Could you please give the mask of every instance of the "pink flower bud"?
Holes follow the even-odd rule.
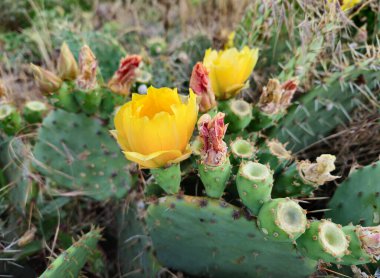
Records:
[[[203,144],[203,148],[201,154],[204,163],[211,166],[218,166],[224,163],[227,156],[227,146],[223,139],[227,129],[227,125],[224,124],[224,113],[219,112],[212,120],[211,115],[207,114],[202,115],[198,121],[198,125],[199,135],[201,139]]]
[[[86,90],[90,90],[94,89],[97,85],[96,75],[97,73],[97,67],[98,63],[96,58],[95,56],[89,47],[90,46],[84,45],[81,49],[80,53],[79,54],[79,75],[76,80],[76,83],[79,89]]]
[[[263,88],[263,91],[260,97],[258,105],[263,112],[269,114],[277,114],[287,109],[291,103],[293,96],[297,89],[298,81],[292,80],[287,81],[282,84],[276,79],[269,79],[267,86]]]
[[[208,72],[205,66],[199,61],[194,67],[192,73],[190,81],[190,88],[199,96],[200,100],[200,112],[206,112],[216,106],[215,96],[212,90]]]
[[[135,80],[137,76],[139,67],[142,60],[142,57],[138,55],[129,55],[122,59],[121,59],[119,68],[114,74],[111,80],[109,81],[108,86],[113,92],[123,95],[130,95],[130,88]]]

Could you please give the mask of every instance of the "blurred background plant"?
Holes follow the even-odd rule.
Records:
[[[268,1],[198,0],[104,1],[74,0],[33,0],[17,1],[3,0],[0,4],[0,95],[5,94],[2,100],[21,109],[28,100],[46,101],[33,79],[29,64],[33,63],[54,72],[62,43],[66,41],[77,60],[82,44],[88,44],[97,58],[102,77],[109,81],[125,54],[138,54],[143,57],[145,69],[152,76],[148,83],[157,86],[177,87],[182,93],[187,93],[191,72],[196,62],[203,60],[204,52],[208,47],[221,48],[232,42],[238,49],[245,45],[260,48],[260,58],[250,79],[250,89],[243,91],[242,98],[251,102],[258,100],[258,94],[269,78],[278,77],[284,81],[295,75],[300,81],[295,101],[300,106],[290,108],[288,116],[269,129],[265,136],[275,137],[283,142],[292,141],[288,145],[299,159],[312,159],[323,153],[336,154],[337,175],[344,179],[356,165],[368,165],[377,160],[380,154],[380,108],[379,79],[363,86],[363,77],[369,69],[378,70],[379,63],[371,63],[380,59],[380,3],[376,0],[363,0],[348,13],[340,10],[338,5],[329,5],[336,10],[321,24],[325,7],[323,1],[272,0]],[[113,197],[102,195],[95,199],[84,194],[79,189],[66,186],[64,190],[56,188],[53,176],[36,174],[35,167],[36,156],[43,161],[44,149],[39,154],[31,151],[37,136],[36,128],[27,126],[16,137],[0,138],[0,275],[14,275],[18,277],[36,277],[44,272],[50,262],[59,256],[60,250],[72,248],[72,237],[78,238],[81,233],[88,233],[77,241],[86,243],[92,251],[88,253],[74,249],[83,259],[83,274],[92,277],[125,277],[143,275],[155,264],[150,238],[145,236],[145,226],[138,220],[144,217],[143,203],[132,201],[141,198],[141,180],[128,181],[129,196],[114,201]],[[50,114],[51,124],[62,119],[75,123],[89,133],[96,129],[106,133],[108,128],[101,123],[87,123],[85,118],[75,119],[57,114]],[[46,133],[41,136],[47,141],[59,144],[60,140],[75,141],[58,127],[53,134],[60,134],[57,138]],[[331,182],[316,193],[319,197],[332,196],[336,182]],[[308,204],[308,209],[317,211],[326,207],[326,199]],[[304,116],[316,105],[322,105],[330,114],[316,111],[312,118]],[[184,274],[163,268],[162,275],[184,277]],[[326,85],[334,88],[333,95],[313,88]],[[91,239],[99,239],[99,231],[93,225],[104,227],[98,246]],[[99,144],[109,146],[108,138],[104,135]],[[323,129],[316,125],[317,120],[328,122]],[[344,90],[359,91],[355,94],[343,94]],[[128,164],[128,170],[135,174],[137,170]],[[116,169],[122,172],[125,163]],[[322,269],[318,275],[328,275]],[[363,269],[368,273],[373,273],[372,269]],[[136,241],[135,234],[142,236]]]

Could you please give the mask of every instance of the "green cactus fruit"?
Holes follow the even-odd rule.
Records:
[[[48,112],[48,108],[46,104],[42,102],[38,101],[28,101],[25,105],[23,110],[23,114],[24,118],[28,123],[33,124],[41,122],[47,113]]]
[[[96,113],[99,109],[102,99],[102,93],[100,88],[95,88],[97,89],[87,91],[79,90],[74,90],[73,94],[78,104],[78,105],[83,112],[89,115],[92,115]]]
[[[256,154],[257,159],[259,163],[264,164],[268,164],[270,168],[276,173],[277,173],[284,169],[293,159],[291,152],[287,150],[285,145],[274,139],[270,140],[268,138],[264,143],[260,145]]]
[[[304,234],[299,237],[297,241],[297,246],[298,244],[300,250],[304,255],[317,260],[321,259],[325,262],[338,262],[348,253],[348,249],[349,243],[343,230],[341,226],[334,223],[330,221],[324,219],[320,221],[312,221]]]
[[[249,208],[251,212],[256,216],[264,203],[270,200],[273,183],[273,174],[271,170],[265,165],[255,162],[249,161],[247,162],[243,162],[240,167],[236,179],[236,184],[240,198],[245,206]]]
[[[147,212],[147,222],[148,230],[153,242],[158,261],[167,267],[180,271],[192,276],[202,277],[286,277],[290,273],[292,278],[307,277],[315,271],[316,261],[301,256],[291,243],[283,242],[268,241],[257,227],[253,219],[244,217],[239,208],[222,201],[203,197],[181,196],[169,196],[158,199],[157,203],[149,206]]]
[[[339,263],[339,264],[346,265],[356,265],[369,263],[373,261],[373,259],[371,255],[366,252],[363,248],[362,242],[360,238],[359,230],[362,228],[359,226],[348,225],[343,227],[343,230],[345,234],[349,241],[349,246],[348,248],[349,254],[345,255]]]
[[[121,198],[126,194],[132,183],[132,179],[129,171],[129,167],[119,148],[106,127],[102,126],[99,120],[90,118],[83,114],[74,114],[66,112],[62,110],[57,110],[51,112],[44,120],[38,132],[33,152],[34,158],[34,164],[38,171],[53,181],[56,185],[66,189],[73,190],[97,200],[106,200],[111,197]]]
[[[50,96],[50,101],[55,107],[60,108],[69,112],[78,112],[79,108],[77,103],[73,94],[74,84],[71,82],[63,82],[59,90],[55,93]]]
[[[251,105],[247,102],[241,99],[231,99],[226,101],[220,101],[218,105],[218,110],[225,113],[225,122],[229,124],[227,131],[232,132],[237,132],[241,131],[248,126],[252,119],[252,110]]]
[[[152,169],[150,170],[156,181],[164,191],[168,194],[175,194],[179,192],[180,188],[181,178],[181,174],[180,165],[178,162],[167,167],[159,168]]]
[[[1,104],[0,105],[0,127],[4,132],[6,134],[10,136],[14,135],[15,134],[21,129],[22,123],[22,119],[20,114],[16,107],[14,105],[7,103],[3,103]]]
[[[253,160],[253,159],[255,155],[255,150],[254,146],[250,141],[239,138],[237,138],[237,139],[231,142],[230,147],[231,153],[231,157],[233,161],[233,164],[240,165],[242,161],[247,160]]]
[[[202,182],[205,188],[206,193],[209,197],[216,198],[220,198],[223,194],[231,174],[231,169],[232,167],[229,158],[227,158],[222,165],[216,166],[211,166],[206,164],[202,162],[198,164],[198,171]]]
[[[54,260],[41,275],[40,278],[61,278],[78,277],[81,270],[90,256],[96,251],[97,244],[101,237],[101,229],[92,229],[91,231],[84,235],[68,249],[65,251]]]
[[[326,213],[326,217],[330,218],[335,222],[344,225],[351,223],[355,225],[359,224],[365,226],[372,226],[380,224],[380,190],[379,186],[380,174],[380,160],[370,165],[360,168],[354,170],[345,181],[340,184],[334,194],[328,206],[331,210]]]
[[[290,196],[288,197],[309,196],[320,186],[324,184],[328,181],[331,181],[339,177],[330,174],[335,168],[334,164],[335,160],[335,156],[324,154],[317,158],[315,163],[306,160],[304,161],[299,161],[294,163],[284,170],[275,181],[273,192],[273,197],[283,197]]]
[[[155,278],[162,267],[159,264],[153,254],[154,252],[151,240],[147,233],[146,225],[142,218],[145,212],[145,204],[141,201],[134,201],[126,208],[119,213],[118,218],[119,226],[118,249],[118,262],[120,265],[121,274],[127,276],[139,278]]]
[[[298,203],[288,198],[281,198],[277,199],[273,199],[265,203],[260,210],[258,216],[258,226],[268,239],[279,241],[293,242],[305,232],[307,223],[306,212]]]

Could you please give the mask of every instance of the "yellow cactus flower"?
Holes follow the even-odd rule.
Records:
[[[111,132],[122,149],[127,159],[137,163],[143,168],[158,168],[182,161],[190,156],[191,152],[189,141],[191,137],[197,120],[198,108],[196,101],[196,96],[191,89],[190,94],[187,100],[183,102],[176,89],[149,87],[146,95],[132,94],[132,100],[122,106],[117,113],[114,120],[116,130]]]
[[[235,48],[231,48],[223,51],[219,51],[208,49],[205,54],[203,63],[209,72],[212,88],[217,99],[223,100],[231,98],[238,94],[243,88],[252,71],[256,64],[258,57],[258,48],[252,49],[245,47],[240,51]]]
[[[351,9],[362,1],[363,0],[335,0],[334,2],[340,2],[339,3],[340,5],[342,10],[345,11]],[[329,0],[329,2],[333,2],[334,1],[333,0]]]

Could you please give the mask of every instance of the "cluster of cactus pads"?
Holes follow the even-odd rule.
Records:
[[[350,119],[350,112],[380,92],[378,81],[380,77],[379,46],[368,47],[367,53],[350,57],[353,65],[337,70],[338,66],[326,78],[323,85],[316,85],[292,102],[293,97],[312,69],[320,54],[326,54],[321,46],[325,37],[332,34],[325,17],[321,18],[320,26],[322,32],[312,42],[308,53],[302,53],[302,45],[278,74],[278,78],[271,78],[261,90],[254,88],[255,93],[261,92],[255,100],[244,98],[245,94],[228,99],[209,98],[200,104],[202,113],[198,121],[198,130],[192,136],[192,156],[181,164],[158,170],[140,170],[126,161],[109,131],[113,128],[113,118],[118,107],[130,99],[130,91],[145,94],[148,85],[155,85],[151,78],[150,68],[144,64],[140,55],[128,55],[120,61],[120,66],[109,81],[103,79],[95,56],[87,44],[80,49],[78,64],[68,46],[63,43],[55,72],[33,65],[31,67],[41,91],[45,94],[47,103],[29,100],[21,111],[8,101],[0,103],[0,164],[0,189],[9,192],[9,198],[19,213],[25,217],[29,208],[40,203],[42,192],[67,196],[81,196],[97,202],[127,200],[128,206],[118,212],[118,261],[122,275],[137,277],[153,277],[173,270],[200,277],[306,277],[333,264],[340,267],[366,264],[374,266],[380,257],[380,162],[352,170],[347,179],[341,182],[328,205],[330,209],[322,219],[315,218],[305,208],[305,203],[318,201],[318,191],[341,177],[334,174],[336,157],[331,154],[323,154],[310,160],[299,160],[294,153],[316,142]],[[96,251],[103,230],[92,228],[87,233],[54,260],[40,277],[77,277],[85,264]],[[252,7],[243,19],[237,32],[234,45],[241,48],[245,44],[263,47],[266,39],[253,32],[242,41],[246,29],[267,26],[268,18],[274,14],[266,8],[255,22],[250,17],[256,7]],[[57,198],[57,207],[63,207],[67,201]],[[19,248],[29,244],[31,240],[26,233],[27,244],[18,243]],[[31,232],[45,236],[42,228]],[[172,173],[179,169],[183,170],[180,177]],[[194,71],[200,66],[191,60]],[[190,80],[190,86],[196,92],[196,86]],[[0,87],[0,98],[5,89]]]

